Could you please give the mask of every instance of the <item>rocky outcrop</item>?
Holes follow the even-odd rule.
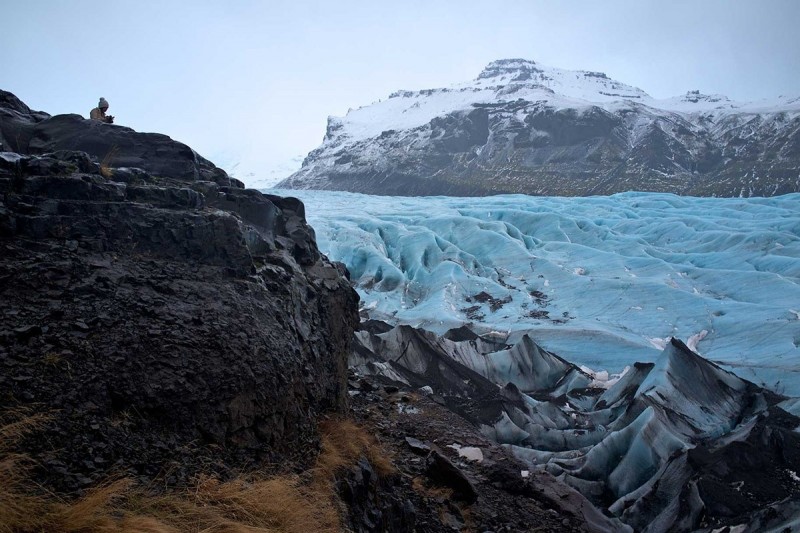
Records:
[[[229,177],[226,173],[182,143],[175,141],[163,134],[138,132],[122,126],[87,120],[76,114],[50,116],[46,113],[33,111],[11,93],[0,90],[0,142],[3,150],[24,154],[42,154],[60,151],[79,151],[87,153],[105,166],[111,168],[139,168],[158,178],[172,178],[185,181],[211,181],[223,186],[244,187],[239,181]]]
[[[770,196],[800,191],[800,98],[780,98],[773,102],[737,103],[719,95],[704,95],[692,90],[684,96],[666,100],[655,100],[641,90],[611,79],[601,73],[555,69],[524,60],[502,60],[491,63],[476,80],[444,89],[396,92],[386,100],[350,112],[345,118],[331,117],[323,144],[308,155],[301,169],[278,185],[283,188],[340,190],[370,194],[416,196],[425,195],[477,196],[505,193],[560,196],[604,195],[627,191],[667,192],[699,196]]]
[[[0,90],[0,151],[9,151],[25,153],[36,125],[51,117],[47,113],[32,110],[23,102],[10,92]]]
[[[138,133],[123,127],[88,122],[75,116],[50,117],[30,110],[5,92],[0,106],[4,147],[20,138],[20,153],[0,153],[0,409],[31,408],[51,415],[47,427],[24,444],[41,466],[46,483],[60,490],[79,489],[114,472],[177,484],[201,472],[220,472],[255,464],[313,460],[316,441],[315,417],[327,411],[343,411],[346,406],[346,363],[352,332],[357,323],[357,296],[349,285],[344,268],[320,255],[300,202],[244,189],[188,148],[164,136]],[[97,156],[107,146],[118,146],[119,168],[101,170],[96,157],[74,148],[83,148]]]
[[[625,525],[604,515],[576,491],[545,472],[533,471],[503,448],[482,435],[477,427],[443,405],[449,400],[426,389],[411,391],[399,383],[386,381],[382,376],[359,375],[350,380],[353,417],[377,435],[391,457],[398,473],[377,480],[364,465],[355,469],[339,487],[350,510],[348,521],[352,531],[409,531],[413,525],[415,530],[434,533],[454,531],[509,531],[586,532],[597,533],[631,531]]]

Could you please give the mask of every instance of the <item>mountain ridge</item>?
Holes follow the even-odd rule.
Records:
[[[562,70],[522,59],[492,61],[474,80],[445,88],[395,92],[386,100],[349,111],[345,117],[330,117],[322,145],[308,154],[300,170],[277,185],[283,188],[343,190],[370,194],[479,196],[502,193],[572,196],[613,193],[634,190],[706,196],[768,196],[800,191],[800,98],[785,97],[755,102],[735,102],[723,95],[709,95],[694,91],[669,99],[655,99],[642,90],[610,78],[602,72]]]

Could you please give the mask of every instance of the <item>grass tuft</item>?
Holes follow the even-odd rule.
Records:
[[[343,530],[339,501],[334,488],[334,476],[343,469],[354,464],[362,455],[368,458],[379,475],[391,473],[394,469],[372,436],[349,420],[337,419],[321,424],[322,448],[310,476],[286,475],[264,477],[243,475],[225,482],[211,476],[201,476],[189,487],[159,492],[143,487],[128,479],[118,479],[97,486],[78,499],[66,500],[45,492],[31,481],[32,461],[23,455],[12,453],[14,446],[27,434],[40,428],[47,418],[19,410],[0,417],[0,533],[30,533],[46,531],[69,533],[117,533],[126,532],[149,533],[305,533],[309,532],[332,533]]]
[[[334,419],[321,423],[320,428],[322,436],[322,449],[316,465],[315,472],[320,479],[332,479],[340,469],[353,464],[363,455],[369,460],[373,468],[379,476],[386,476],[396,471],[392,464],[390,458],[380,446],[374,436],[370,434],[352,421],[347,419]]]
[[[46,416],[34,414],[30,410],[21,408],[8,411],[0,414],[0,533],[24,532],[41,530],[47,523],[46,516],[49,512],[41,513],[42,509],[49,509],[50,502],[46,497],[37,493],[31,479],[30,473],[34,463],[26,456],[12,451],[24,436],[41,428],[48,418]]]
[[[113,178],[114,171],[111,166],[118,153],[119,149],[117,146],[113,146],[105,155],[100,163],[100,174],[107,179]]]

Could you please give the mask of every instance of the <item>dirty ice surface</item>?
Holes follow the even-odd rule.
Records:
[[[693,349],[744,378],[789,395],[800,397],[800,194],[769,198],[694,198],[652,193],[627,193],[606,197],[564,198],[511,195],[476,198],[432,197],[384,197],[327,191],[271,190],[266,192],[298,197],[305,203],[307,219],[316,232],[320,249],[332,259],[346,264],[367,311],[374,318],[440,332],[466,324],[479,333],[493,332],[514,343],[527,331],[540,345],[570,361],[597,370],[619,373],[634,361],[654,361],[672,336],[682,339]]]

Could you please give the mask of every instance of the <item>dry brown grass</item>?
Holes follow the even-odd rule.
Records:
[[[320,426],[322,437],[322,447],[315,469],[315,476],[319,479],[332,479],[338,470],[357,461],[360,456],[366,456],[373,468],[380,477],[393,473],[395,469],[391,462],[391,458],[372,435],[356,424],[352,420],[344,419],[335,419],[330,421],[323,422]]]
[[[114,171],[111,166],[119,150],[118,146],[113,146],[105,155],[100,163],[100,174],[107,179],[110,179],[113,175]]]
[[[19,531],[40,531],[47,522],[42,518],[40,510],[47,508],[49,502],[45,497],[37,495],[33,490],[28,473],[30,465],[23,456],[9,455],[0,460],[0,533],[11,533]]]
[[[129,531],[160,533],[182,532],[249,533],[297,533],[311,531],[330,533],[341,531],[339,514],[330,495],[316,493],[304,486],[298,478],[289,475],[260,480],[248,480],[240,478],[225,482],[209,477],[202,478],[190,488],[159,495],[135,486],[129,480],[122,480],[97,488],[80,500],[57,506],[52,523],[60,531],[67,533],[105,533]]]
[[[354,464],[361,455],[367,456],[380,476],[393,471],[393,467],[372,436],[349,420],[339,419],[322,424],[322,450],[309,476],[286,475],[269,477],[243,476],[226,482],[204,475],[189,487],[165,492],[154,491],[126,479],[115,480],[96,487],[79,499],[67,501],[44,492],[29,480],[31,461],[10,451],[23,435],[40,427],[45,418],[25,414],[12,419],[0,417],[0,506],[0,533],[57,532],[70,533],[172,533],[185,532],[208,533],[333,533],[343,530],[338,501],[334,489],[334,475],[341,469]]]
[[[421,477],[414,477],[412,480],[412,487],[414,491],[429,498],[437,500],[452,500],[454,492],[451,488],[446,487],[434,486],[428,485]]]
[[[39,531],[46,522],[38,511],[48,507],[48,499],[35,491],[35,487],[30,480],[30,470],[33,466],[31,461],[25,456],[12,451],[25,435],[40,428],[46,420],[45,416],[32,414],[29,410],[18,409],[0,414],[0,532],[31,531]]]

